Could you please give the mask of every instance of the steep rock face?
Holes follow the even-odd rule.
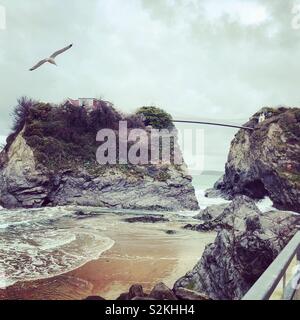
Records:
[[[40,207],[46,205],[64,205],[73,204],[77,205],[110,207],[132,209],[165,210],[197,210],[198,206],[194,190],[191,184],[191,179],[185,171],[179,171],[171,166],[163,171],[169,176],[165,181],[161,181],[147,171],[147,168],[140,168],[141,174],[125,172],[115,167],[107,170],[100,176],[91,174],[83,168],[77,171],[65,170],[54,172],[49,171],[40,164],[36,163],[33,152],[20,133],[10,147],[7,156],[7,161],[0,172],[0,201],[1,205],[8,208],[25,207]],[[158,165],[155,170],[160,170]]]
[[[240,130],[232,141],[223,179],[215,184],[215,189],[220,190],[228,199],[238,194],[242,194],[259,199],[267,195],[271,198],[277,208],[287,210],[300,211],[300,108],[280,108],[276,109],[264,108],[253,116],[246,126],[255,128],[253,131],[247,130]],[[266,118],[263,122],[258,122],[258,118],[264,111]]]
[[[218,231],[221,229],[225,229],[230,230],[234,228],[239,230],[243,229],[245,222],[245,217],[252,216],[258,214],[262,214],[254,202],[254,201],[246,196],[236,196],[233,201],[227,204],[214,205],[207,208],[203,210],[197,215],[193,218],[199,219],[204,222],[194,225],[188,225],[184,228],[198,231]]]
[[[37,170],[33,152],[24,139],[21,132],[16,138],[10,147],[6,155],[7,161],[0,173],[0,183],[1,187],[0,194],[0,201],[2,205],[9,208],[20,207],[36,207],[41,206],[50,189],[48,178],[44,175],[42,171]]]
[[[72,204],[76,205],[109,207],[131,209],[160,210],[195,210],[199,208],[194,189],[191,183],[191,178],[188,174],[185,164],[179,165],[158,163],[154,165],[99,165],[96,161],[96,139],[95,118],[102,121],[108,113],[117,114],[115,110],[105,105],[106,114],[100,107],[93,115],[69,106],[54,107],[54,106],[37,103],[26,107],[24,121],[20,121],[22,129],[15,133],[9,138],[9,142],[0,155],[0,205],[7,208],[52,206]],[[73,119],[78,113],[85,119],[84,140],[80,135],[78,127],[83,121],[80,117],[76,126]],[[119,117],[111,119],[111,126],[118,125]],[[133,117],[131,121],[136,121],[140,126],[144,126]],[[93,125],[94,131],[89,128]],[[94,115],[98,112],[98,118]]]
[[[278,211],[265,213],[258,212],[254,206],[249,212],[241,210],[236,215],[236,211],[229,211],[227,207],[219,216],[212,221],[212,226],[215,226],[214,220],[224,218],[223,224],[227,227],[220,230],[214,243],[207,246],[200,261],[196,265],[193,270],[177,281],[174,286],[175,290],[182,287],[206,294],[212,299],[226,299],[230,300],[235,299],[241,299],[275,258],[288,242],[297,230],[296,225],[300,222],[299,216],[293,215],[291,213]],[[242,203],[242,197],[236,203]],[[248,202],[244,206],[249,206],[249,201],[245,200]]]

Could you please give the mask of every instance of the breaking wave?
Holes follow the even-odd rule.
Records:
[[[62,208],[43,208],[45,209],[21,210],[1,210],[0,217],[0,288],[4,288],[19,281],[33,280],[46,278],[61,274],[75,269],[91,260],[96,259],[105,251],[110,249],[114,244],[113,240],[103,235],[103,228],[94,221],[92,223],[76,219],[72,211]]]

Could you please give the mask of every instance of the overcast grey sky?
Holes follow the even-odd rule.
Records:
[[[262,106],[280,104],[298,106],[300,101],[299,85],[300,69],[299,57],[300,41],[300,29],[293,29],[291,23],[293,18],[292,9],[297,1],[285,0],[85,0],[0,0],[0,4],[6,8],[6,29],[0,31],[0,136],[5,137],[9,132],[11,125],[10,114],[17,98],[24,95],[45,101],[60,102],[67,97],[102,97],[111,101],[123,111],[130,112],[143,105],[154,104],[163,108],[174,116],[195,119],[216,119],[238,123],[244,121]],[[205,168],[219,170],[223,168],[230,142],[236,130],[217,128],[205,128]],[[34,63],[69,43],[74,43],[74,48],[57,58],[58,67],[46,65],[34,72],[27,71]]]

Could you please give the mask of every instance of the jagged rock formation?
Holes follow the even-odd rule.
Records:
[[[0,155],[0,205],[7,208],[52,206],[73,204],[74,205],[95,206],[134,209],[159,210],[196,210],[198,206],[193,187],[185,165],[166,164],[162,163],[145,165],[99,165],[96,161],[96,152],[97,148],[96,135],[99,129],[108,127],[117,130],[119,121],[124,118],[129,124],[131,128],[146,128],[138,114],[125,118],[112,107],[100,101],[95,111],[88,112],[81,108],[69,105],[53,106],[49,104],[37,103],[22,99],[16,113],[17,117],[14,133],[8,138],[6,146]],[[143,113],[148,110],[150,120],[146,118],[147,124],[161,124],[155,116],[155,112],[159,112],[159,117],[163,116],[164,124],[170,121],[169,116],[159,109],[151,108],[142,108]]]
[[[135,284],[130,287],[129,292],[126,293],[122,293],[116,300],[131,300],[135,298],[144,298],[149,296],[145,293],[144,294],[143,288],[142,286],[138,284]]]
[[[200,213],[193,217],[196,219],[198,219],[204,221],[208,221],[218,217],[220,214],[220,210],[221,212],[230,205],[226,203],[219,205],[212,205],[200,211]]]
[[[227,198],[231,198],[238,194],[243,194],[253,198],[260,199],[267,195],[271,198],[277,208],[285,210],[300,211],[300,108],[282,108],[264,108],[254,115],[245,126],[254,127],[254,131],[246,130],[240,130],[232,141],[223,179],[217,182],[213,192],[208,192],[207,196],[216,195],[216,189],[220,192]],[[266,118],[263,122],[258,122],[259,116],[264,112]]]
[[[256,205],[253,200],[245,196],[236,196],[231,203],[210,206],[203,210],[197,215],[193,218],[203,221],[199,224],[194,224],[196,225],[188,224],[184,228],[193,230],[198,231],[218,231],[222,229],[230,230],[234,228],[241,230],[243,228],[244,224],[245,217],[250,216],[261,213]]]
[[[144,292],[143,287],[139,284],[135,284],[130,287],[128,292],[122,294],[115,300],[124,300],[122,301],[131,300],[189,300],[210,300],[206,295],[195,292],[195,291],[183,288],[179,288],[175,290],[169,288],[162,282],[155,285],[149,294]],[[84,300],[103,300],[103,298],[99,296],[90,296]]]
[[[154,299],[157,300],[178,300],[176,296],[171,289],[167,287],[164,283],[160,282],[161,283],[156,284],[152,290],[149,295],[149,297]]]
[[[266,213],[261,213],[250,199],[244,197],[240,197],[224,208],[224,206],[219,206],[219,215],[215,214],[210,221],[206,221],[199,225],[194,226],[194,230],[202,231],[204,227],[209,230],[217,228],[219,231],[214,243],[207,246],[200,261],[196,265],[193,270],[177,281],[174,286],[174,291],[183,287],[206,295],[213,299],[222,299],[229,300],[242,298],[297,231],[297,225],[300,221],[300,217],[292,214],[288,212],[274,211]],[[214,213],[218,211],[215,206]]]

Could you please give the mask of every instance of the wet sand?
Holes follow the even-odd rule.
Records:
[[[103,233],[115,241],[115,245],[109,250],[104,253],[97,259],[89,262],[73,271],[54,277],[42,280],[19,282],[12,286],[0,291],[0,299],[83,299],[90,295],[99,295],[107,299],[116,299],[121,293],[126,292],[132,284],[138,283],[143,285],[145,291],[149,291],[158,282],[162,281],[171,287],[177,279],[193,268],[200,258],[206,245],[214,241],[216,233],[200,233],[181,229],[188,221],[175,221],[151,224],[139,223],[130,224],[122,221],[122,217],[106,216],[104,223],[110,221],[108,229]],[[166,230],[175,230],[176,234],[167,234]]]

